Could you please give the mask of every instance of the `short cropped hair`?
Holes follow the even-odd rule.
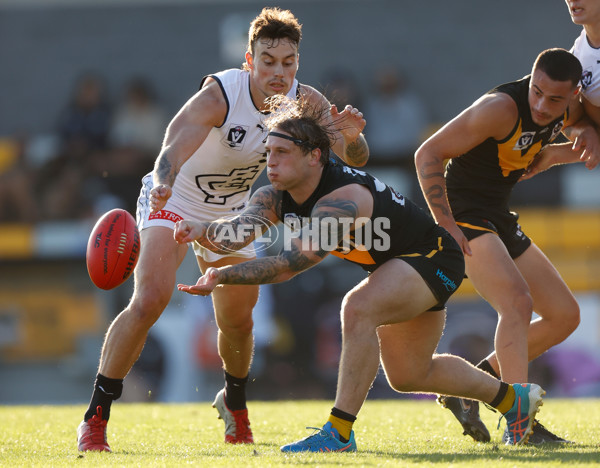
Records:
[[[249,29],[247,51],[253,55],[257,41],[264,38],[273,40],[282,39],[287,39],[296,45],[298,49],[302,36],[302,26],[292,12],[288,10],[282,10],[276,7],[271,8],[265,7],[261,12],[252,22]]]
[[[552,81],[571,81],[574,87],[578,85],[582,75],[582,66],[579,60],[573,54],[566,50],[561,48],[553,48],[542,51],[538,56],[533,66],[533,70],[542,70]]]

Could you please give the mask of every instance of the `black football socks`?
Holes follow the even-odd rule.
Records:
[[[102,409],[102,420],[108,420],[110,415],[110,408],[113,400],[117,399],[121,396],[123,387],[123,379],[114,379],[108,378],[100,374],[97,374],[92,397],[87,411],[84,416],[84,421],[87,421],[97,414],[97,408],[99,405]]]
[[[233,411],[246,409],[246,385],[248,381],[248,375],[244,378],[237,378],[224,371],[225,377],[225,393],[224,395],[226,404],[229,410]]]

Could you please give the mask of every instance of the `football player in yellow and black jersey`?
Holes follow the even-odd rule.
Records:
[[[580,99],[587,116],[593,121],[597,128],[600,124],[600,3],[595,0],[565,0],[573,23],[583,26],[580,34],[576,39],[570,51],[579,59],[582,66],[581,88]],[[600,151],[578,150],[573,151],[569,144],[563,145],[553,145],[541,154],[528,169],[523,179],[527,179],[555,165],[566,164],[580,162],[584,163],[587,169],[592,170],[600,164]]]
[[[527,381],[529,362],[569,336],[579,324],[579,307],[571,292],[554,267],[540,250],[525,234],[518,223],[518,215],[510,211],[508,204],[511,191],[537,155],[563,132],[586,151],[597,151],[599,138],[592,125],[587,122],[578,98],[581,65],[576,57],[564,49],[548,49],[537,57],[530,76],[499,86],[484,95],[428,139],[416,152],[415,161],[421,187],[434,218],[453,235],[465,253],[466,272],[479,294],[493,306],[499,316],[495,337],[495,351],[477,366],[507,382]],[[480,419],[476,402],[440,397],[441,403],[452,410],[463,426],[465,433],[480,441],[490,441],[489,433]],[[530,443],[564,441],[539,425],[534,428]],[[533,310],[541,317],[531,322]],[[444,172],[444,161],[449,160]]]
[[[464,275],[464,257],[459,246],[448,232],[435,223],[428,214],[394,190],[368,174],[329,160],[331,141],[326,129],[320,122],[318,108],[280,96],[267,123],[269,130],[266,146],[268,176],[272,185],[257,191],[244,211],[231,220],[219,220],[212,224],[181,220],[176,226],[175,239],[182,243],[195,241],[215,252],[241,249],[253,240],[255,231],[264,232],[270,223],[284,222],[294,229],[280,255],[260,258],[236,265],[207,270],[195,286],[179,285],[179,290],[194,294],[209,295],[219,284],[259,284],[285,281],[315,265],[331,252],[369,271],[369,276],[347,293],[342,304],[342,348],[335,404],[325,425],[309,437],[282,447],[283,452],[316,451],[356,451],[353,424],[381,364],[392,387],[401,392],[441,393],[472,398],[486,402],[501,412],[512,430],[510,443],[521,444],[527,441],[543,390],[535,384],[509,385],[476,368],[458,356],[434,354],[445,323],[445,303],[460,284]],[[251,233],[247,235],[220,235],[237,231]]]

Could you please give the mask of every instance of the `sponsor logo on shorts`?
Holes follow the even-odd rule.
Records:
[[[152,212],[149,216],[149,220],[161,219],[164,220],[171,221],[175,223],[178,221],[183,220],[183,217],[177,214],[167,210],[160,210],[160,211],[153,213]]]
[[[449,278],[439,269],[438,269],[435,276],[439,277],[442,281],[447,290],[451,292],[456,290],[458,288],[457,287],[456,283]]]

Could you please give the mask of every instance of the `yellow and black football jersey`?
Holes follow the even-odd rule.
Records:
[[[304,227],[311,222],[311,213],[318,200],[337,189],[350,184],[358,184],[368,187],[373,197],[373,212],[368,224],[362,225],[352,233],[345,249],[341,246],[331,254],[360,265],[368,271],[372,271],[391,258],[424,249],[428,251],[439,249],[439,237],[447,232],[439,227],[425,211],[387,185],[365,172],[343,165],[332,159],[324,168],[319,184],[311,196],[299,206],[286,191],[282,192],[281,210],[278,215],[282,222],[288,226],[296,225]]]
[[[480,206],[486,210],[492,209],[507,210],[511,191],[527,167],[544,146],[554,141],[561,132],[567,117],[566,113],[545,126],[536,125],[532,119],[528,99],[530,75],[520,80],[500,85],[487,93],[507,93],[515,102],[518,108],[519,117],[509,135],[500,141],[491,137],[461,156],[451,159],[446,168],[446,178],[448,198],[453,212],[455,216],[468,207]]]

